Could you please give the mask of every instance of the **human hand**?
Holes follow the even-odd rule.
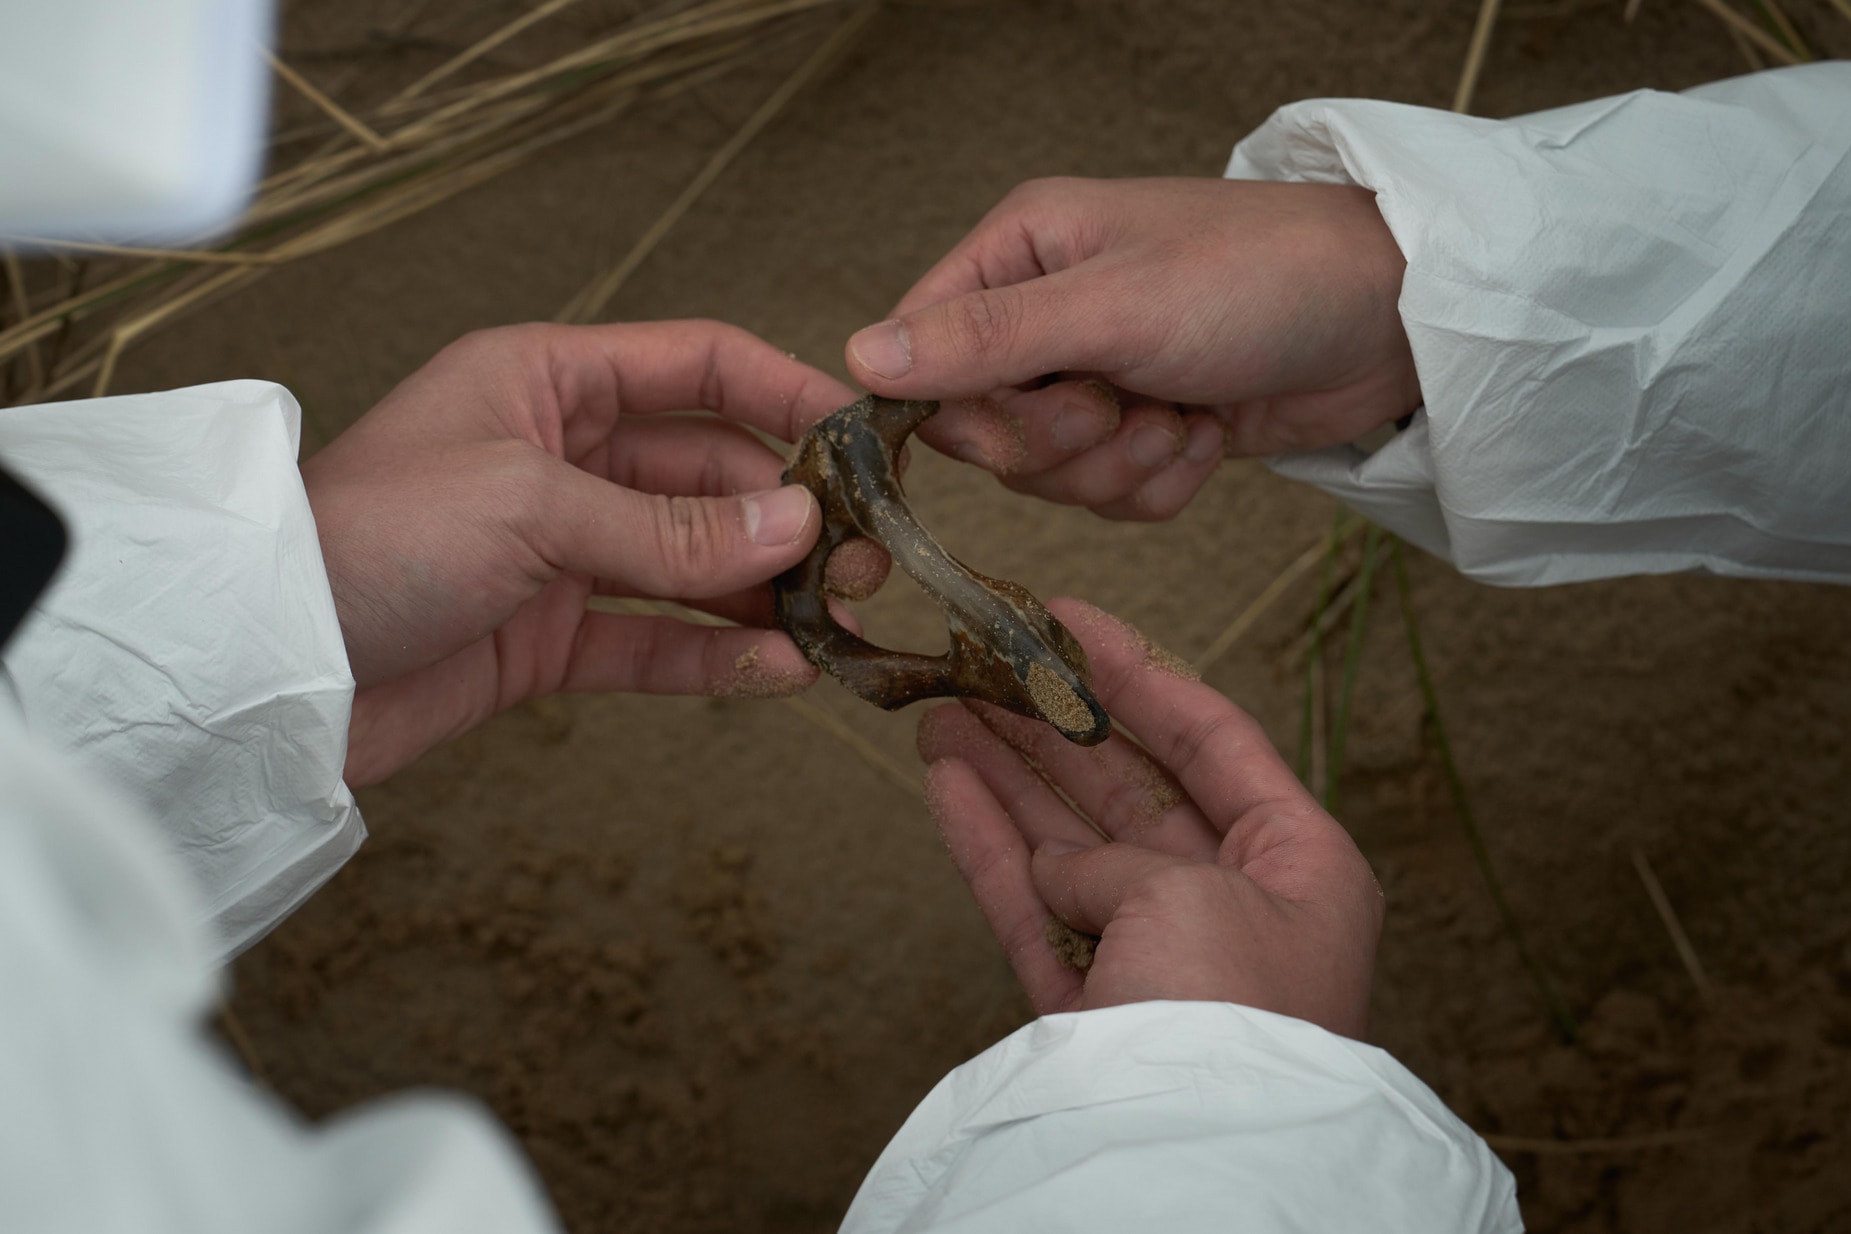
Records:
[[[789,440],[853,396],[845,387],[739,329],[711,322],[689,321],[583,327],[525,325],[470,334],[441,352],[302,468],[357,686],[345,774],[352,785],[372,783],[504,708],[558,690],[773,694],[806,688],[816,673],[774,624],[767,580],[804,557],[821,527],[815,499],[802,486],[779,486],[783,460],[740,425]],[[665,617],[587,611],[592,594],[674,598],[744,625],[706,628]],[[700,406],[723,418],[656,415]]]
[[[996,472],[1011,488],[1120,519],[1163,519],[1178,513],[1225,454],[1249,456],[1342,443],[1412,411],[1422,399],[1397,303],[1405,262],[1369,191],[1348,186],[1197,179],[1094,180],[1052,179],[1027,182],[1009,195],[905,296],[889,320],[854,334],[845,353],[854,378],[884,397],[955,399],[918,434],[934,447]]]
[[[930,813],[1039,1015],[1161,999],[1234,1002],[1300,1018],[1352,1037],[1365,1030],[1373,959],[1383,914],[1382,895],[1367,863],[1343,829],[1313,801],[1252,719],[1120,622],[1080,602],[1062,599],[1048,605],[1085,645],[1099,699],[1150,754],[1117,733],[1093,750],[1073,746],[1049,727],[981,703],[943,705],[922,718],[918,736]],[[1061,960],[1047,934],[1050,915],[1075,930],[1100,937],[1090,966],[1082,973]],[[1105,840],[1049,786],[1051,781],[1111,839]]]

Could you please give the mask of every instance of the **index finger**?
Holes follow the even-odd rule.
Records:
[[[1047,606],[1080,640],[1090,658],[1093,688],[1105,708],[1173,774],[1219,833],[1225,834],[1244,815],[1266,806],[1318,809],[1314,800],[1273,747],[1259,724],[1215,689],[1200,682],[1187,667],[1153,646],[1130,626],[1079,600],[1058,597]]]
[[[819,419],[856,398],[846,385],[738,327],[706,319],[555,328],[547,343],[552,383],[561,401],[568,433],[567,455],[574,455],[573,429],[580,406],[597,410],[613,398],[621,414],[641,415],[702,409],[792,442]],[[597,415],[582,418],[595,424]]]

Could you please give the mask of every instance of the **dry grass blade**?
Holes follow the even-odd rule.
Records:
[[[1631,854],[1634,867],[1652,904],[1667,932],[1680,959],[1701,996],[1707,1001],[1713,996],[1713,987],[1703,968],[1692,944],[1642,849],[1634,847]]]
[[[561,309],[554,320],[567,323],[585,323],[594,319],[667,234],[746,146],[768,125],[806,84],[860,33],[879,7],[879,0],[868,0],[849,16],[754,112],[745,123],[714,155],[614,268],[588,285]]]
[[[30,316],[24,273],[16,254],[10,249],[0,250],[0,268],[4,271],[15,316],[22,322]],[[38,347],[31,345],[26,348],[27,384],[29,389],[35,389],[43,384],[45,376]],[[5,375],[0,369],[0,377]]]
[[[780,0],[740,8],[738,0],[718,0],[712,5],[618,34],[577,50],[540,67],[475,86],[459,100],[394,132],[390,140],[399,145],[419,140],[479,108],[525,90],[540,86],[576,71],[588,71],[601,65],[633,62],[644,55],[693,40],[733,32],[769,21],[776,17],[822,7],[843,4],[845,0]]]
[[[1766,55],[1784,65],[1796,65],[1802,62],[1801,58],[1757,24],[1737,11],[1723,0],[1694,0],[1740,34]]]
[[[921,785],[918,776],[910,775],[892,758],[845,721],[826,708],[802,696],[792,695],[779,700],[815,725],[843,742],[878,773],[910,796],[919,793]],[[587,606],[595,611],[648,616],[668,616],[711,627],[728,627],[737,624],[708,613],[668,602],[642,598],[601,596],[590,599]]]
[[[1851,21],[1851,0],[1830,0],[1830,2],[1837,11],[1849,21]]]
[[[579,1],[577,0],[546,0],[542,4],[513,20],[417,80],[394,96],[394,102],[400,102],[420,96],[431,87],[538,23]]]
[[[921,782],[919,776],[907,774],[897,763],[854,728],[832,712],[802,696],[790,696],[781,701],[853,749],[864,761],[908,796],[916,796],[920,792]]]
[[[1779,4],[1778,0],[1756,0],[1757,5],[1768,19],[1788,47],[1804,61],[1809,61],[1815,58],[1798,31]]]
[[[266,50],[265,55],[276,74],[342,128],[376,152],[386,150],[386,143],[383,138],[324,94],[273,53]]]
[[[272,254],[200,250],[152,248],[66,240],[50,240],[27,236],[0,235],[0,243],[71,252],[185,264],[237,266],[275,264],[278,259]]]
[[[253,269],[238,269],[224,272],[116,328],[111,334],[107,349],[100,363],[92,397],[103,397],[107,392],[120,356],[129,344],[156,327],[217,293],[256,276]]]
[[[1437,693],[1426,661],[1401,540],[1390,537],[1390,560],[1416,678],[1450,795],[1470,849],[1504,929],[1532,981],[1545,1010],[1563,1040],[1572,1043],[1577,1035],[1577,1023],[1531,948],[1498,877],[1458,767],[1438,704]]]
[[[1219,633],[1196,659],[1193,665],[1199,673],[1204,673],[1230,650],[1290,588],[1336,546],[1328,535],[1305,550],[1277,576]],[[1361,520],[1353,522],[1336,535],[1338,544],[1351,538],[1363,527]]]
[[[1500,8],[1500,0],[1482,0],[1460,78],[1455,93],[1451,110],[1464,114],[1470,111],[1479,77]]]
[[[1626,6],[1623,17],[1624,21],[1629,24],[1635,20],[1643,4],[1643,0],[1627,0]]]
[[[1738,29],[1728,25],[1726,28],[1729,38],[1752,72],[1762,71],[1766,66],[1766,61],[1751,42],[1747,40]]]
[[[1574,1155],[1635,1152],[1681,1145],[1704,1139],[1707,1133],[1704,1129],[1688,1129],[1627,1136],[1572,1139],[1563,1139],[1485,1134],[1481,1136],[1493,1150],[1503,1153],[1541,1155]]]

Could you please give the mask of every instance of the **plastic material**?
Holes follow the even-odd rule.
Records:
[[[0,243],[23,248],[17,237],[137,243],[185,243],[226,226],[244,206],[260,168],[264,149],[269,73],[264,51],[271,30],[269,0],[0,0]]]
[[[1475,578],[1503,585],[1542,585],[1608,576],[1701,569],[1723,574],[1851,582],[1851,233],[1851,65],[1835,61],[1734,79],[1674,95],[1646,91],[1501,122],[1367,100],[1316,100],[1284,108],[1234,150],[1229,176],[1352,183],[1370,187],[1408,262],[1400,304],[1427,405],[1413,426],[1371,456],[1352,446],[1285,456],[1274,463],[1279,472],[1314,483]]]
[[[1378,1234],[1467,1234],[1521,1230],[1512,1177],[1481,1139],[1449,1112],[1433,1093],[1383,1051],[1326,1032],[1302,1021],[1223,1003],[1152,1002],[1042,1018],[951,1073],[920,1105],[875,1164],[844,1221],[843,1234],[1010,1234],[1019,1231],[1284,1234],[1288,1232],[1372,1230]]]
[[[0,458],[67,518],[73,540],[65,568],[3,655],[29,727],[49,744],[72,752],[152,812],[206,899],[205,915],[222,958],[253,943],[333,874],[365,838],[361,818],[341,777],[353,688],[310,509],[295,467],[300,409],[286,390],[265,382],[235,382],[166,393],[0,410]]]

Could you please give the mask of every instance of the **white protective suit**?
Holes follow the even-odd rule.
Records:
[[[298,409],[280,387],[245,381],[167,394],[0,411],[0,458],[66,511],[76,542],[62,576],[5,654],[24,720],[0,703],[0,1206],[0,1229],[39,1232],[513,1234],[554,1229],[544,1201],[508,1139],[468,1102],[428,1095],[393,1099],[310,1128],[237,1078],[203,1033],[221,959],[260,936],[342,862],[364,834],[339,775],[351,688],[308,507],[293,467]],[[1850,241],[1851,66],[1823,65],[1722,83],[1682,96],[1641,94],[1498,124],[1374,102],[1312,102],[1285,109],[1235,151],[1234,174],[1352,180],[1375,189],[1410,265],[1402,303],[1428,403],[1426,417],[1371,458],[1341,450],[1281,461],[1482,578],[1519,583],[1685,568],[1801,578],[1851,578]],[[1043,1018],[952,1073],[924,1100],[875,1165],[844,1222],[850,1231],[1193,1230],[1509,1231],[1520,1228],[1510,1175],[1426,1087],[1381,1052],[1284,1017],[1223,1004],[1171,1002]]]

